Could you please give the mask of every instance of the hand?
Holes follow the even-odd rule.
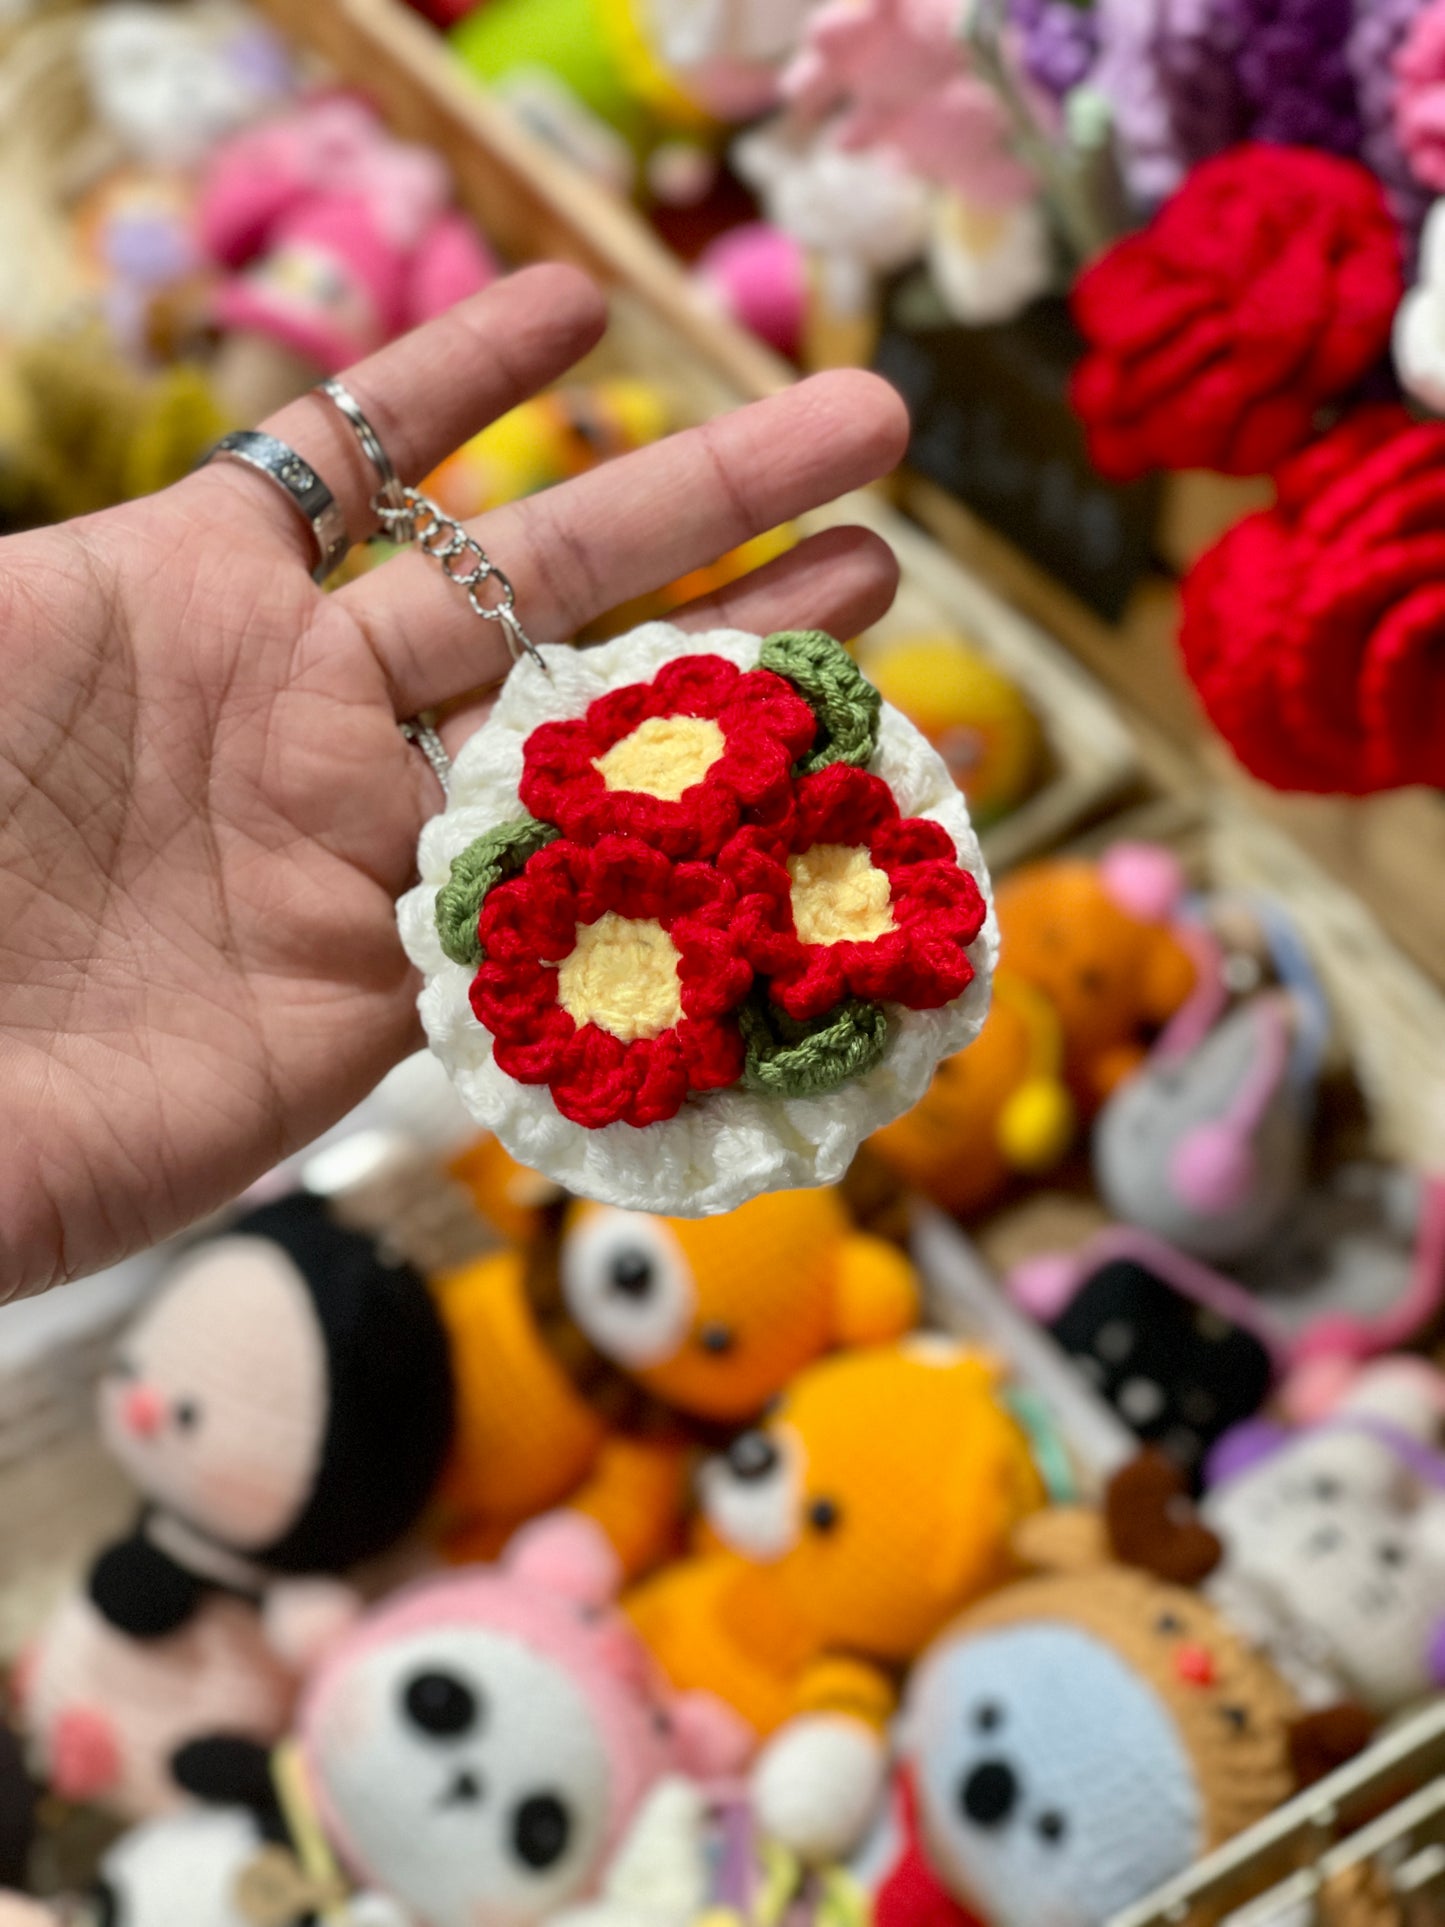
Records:
[[[0,544],[0,975],[0,1091],[7,1149],[0,1163],[0,1300],[90,1271],[158,1240],[222,1202],[345,1112],[418,1040],[414,981],[394,929],[393,900],[409,883],[418,828],[441,804],[434,778],[395,722],[496,680],[507,666],[502,640],[424,557],[407,555],[329,597],[310,583],[311,535],[277,488],[234,463],[216,463],[152,499]],[[859,372],[818,379],[481,519],[475,533],[512,580],[530,634],[551,642],[762,531],[888,471],[903,451],[905,415],[891,389]],[[479,428],[563,373],[603,332],[602,300],[575,271],[553,265],[520,273],[360,365],[345,378],[407,481],[415,481]],[[831,531],[682,616],[690,624],[859,630],[887,608],[897,574],[887,547],[864,531]],[[265,424],[318,467],[362,537],[375,484],[349,429],[324,400],[307,396]],[[478,719],[474,703],[450,723],[452,747]]]

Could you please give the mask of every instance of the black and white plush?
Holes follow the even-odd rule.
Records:
[[[148,1502],[134,1534],[101,1554],[90,1574],[90,1594],[106,1620],[138,1639],[161,1638],[186,1623],[209,1586],[258,1597],[275,1576],[337,1572],[383,1551],[415,1522],[433,1489],[451,1438],[453,1395],[447,1343],[424,1282],[405,1264],[388,1264],[371,1238],[337,1223],[321,1200],[300,1193],[260,1208],[187,1254],[120,1343],[99,1395],[104,1439]]]

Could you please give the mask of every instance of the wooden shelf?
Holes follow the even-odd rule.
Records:
[[[571,261],[609,285],[634,289],[746,398],[772,393],[794,378],[790,366],[705,302],[679,262],[629,206],[534,136],[466,72],[437,31],[398,0],[257,0],[290,41],[319,55],[336,75],[371,98],[397,136],[426,143],[443,153],[453,171],[459,196],[503,255],[519,261],[547,258]]]

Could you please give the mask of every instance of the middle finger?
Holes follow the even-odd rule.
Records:
[[[896,392],[878,377],[850,369],[826,374],[477,519],[468,527],[516,588],[518,615],[535,642],[566,640],[598,616],[714,560],[746,540],[889,472],[901,458],[907,438],[907,415]],[[341,591],[339,596],[367,637],[391,685],[398,716],[412,714],[489,683],[505,672],[508,655],[497,625],[479,623],[462,594],[427,557],[400,557]]]

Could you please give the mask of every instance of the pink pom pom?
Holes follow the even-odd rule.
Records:
[[[1105,889],[1118,907],[1143,922],[1164,922],[1175,912],[1186,888],[1182,866],[1174,853],[1160,846],[1143,842],[1121,842],[1111,847],[1100,861],[1100,875]]]
[[[621,1588],[621,1570],[617,1555],[598,1524],[578,1512],[560,1511],[533,1521],[517,1532],[507,1546],[504,1563],[509,1575],[554,1592],[589,1608],[611,1605]]]

